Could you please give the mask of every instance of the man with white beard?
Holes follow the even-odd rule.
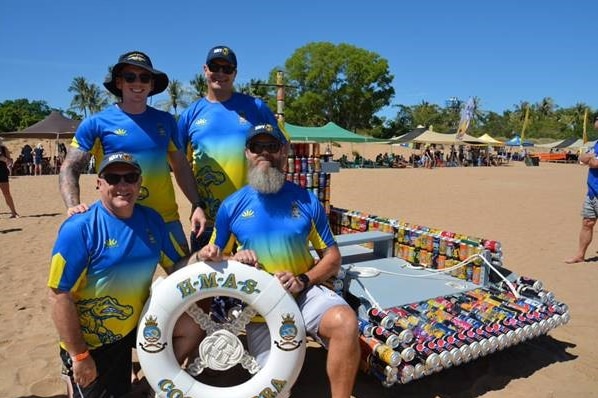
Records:
[[[285,169],[289,144],[282,132],[276,126],[265,124],[251,127],[247,135],[245,154],[248,164],[248,184],[224,200],[216,215],[215,227],[209,243],[221,249],[224,257],[263,269],[277,277],[286,290],[295,297],[304,319],[307,333],[328,349],[327,370],[331,388],[331,396],[335,398],[347,398],[351,395],[359,362],[360,352],[356,314],[344,299],[321,284],[338,273],[341,263],[340,252],[332,234],[324,208],[313,193],[285,179]],[[270,347],[269,330],[264,322],[251,322],[247,328],[249,351],[263,365],[267,359]],[[320,257],[317,263],[310,252],[309,241]],[[236,254],[231,253],[236,242],[238,246]],[[211,260],[221,260],[220,254]]]

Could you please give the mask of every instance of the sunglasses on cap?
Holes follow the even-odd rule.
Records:
[[[141,83],[145,84],[149,83],[152,79],[152,75],[147,73],[143,73],[139,74],[139,75],[133,72],[124,72],[119,75],[128,83],[134,83],[138,78]]]
[[[110,185],[115,185],[119,183],[124,180],[125,183],[130,184],[138,183],[140,175],[139,173],[132,172],[125,174],[117,174],[113,173],[105,174],[99,177],[103,179]]]
[[[233,74],[236,69],[236,67],[232,65],[223,65],[215,63],[208,63],[207,66],[210,72],[215,73],[220,71],[228,75]]]
[[[251,153],[257,154],[261,154],[265,149],[269,153],[275,153],[279,151],[281,147],[281,142],[250,142],[247,147]]]

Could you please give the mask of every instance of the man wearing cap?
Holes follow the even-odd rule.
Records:
[[[288,142],[278,127],[268,124],[251,127],[247,136],[245,154],[248,164],[248,184],[225,199],[218,210],[213,234],[207,247],[216,253],[220,247],[223,251],[210,259],[219,260],[222,256],[253,266],[261,268],[275,276],[289,293],[295,296],[305,322],[307,333],[328,348],[327,371],[331,388],[331,396],[335,398],[347,398],[351,395],[358,367],[360,354],[356,314],[343,298],[320,284],[339,273],[341,262],[340,252],[331,231],[325,211],[317,197],[312,192],[286,180],[284,169],[287,160]],[[249,351],[262,366],[267,359],[270,346],[269,330],[264,323],[252,322],[247,327]],[[308,241],[312,244],[321,259],[316,263],[310,252]],[[235,254],[230,251],[235,244],[239,246]]]
[[[203,70],[208,86],[207,96],[191,104],[181,115],[178,122],[181,146],[185,149],[191,147],[193,170],[201,196],[206,205],[205,213],[208,221],[205,233],[201,236],[195,234],[191,234],[191,248],[197,250],[208,242],[217,210],[223,200],[246,183],[246,166],[244,156],[245,139],[248,129],[252,126],[265,123],[276,125],[276,119],[273,113],[261,99],[233,91],[234,82],[237,75],[237,58],[233,50],[226,46],[220,45],[209,50]]]
[[[167,88],[169,80],[165,73],[153,68],[150,58],[142,52],[134,51],[123,54],[112,68],[110,75],[104,85],[109,92],[120,98],[119,102],[86,119],[79,125],[60,171],[59,182],[61,194],[66,205],[68,215],[86,211],[88,206],[80,201],[79,176],[84,172],[92,154],[100,162],[104,155],[122,151],[130,153],[135,157],[144,170],[144,181],[138,198],[141,203],[158,211],[164,219],[169,230],[183,249],[188,252],[187,240],[180,221],[170,170],[172,168],[177,182],[186,197],[195,207],[190,221],[201,231],[205,223],[205,216],[202,209],[203,205],[189,164],[184,154],[177,145],[177,128],[175,119],[170,113],[158,110],[147,105],[148,96],[158,94]]]
[[[136,340],[136,329],[144,304],[148,298],[154,273],[158,263],[169,273],[191,262],[173,242],[172,236],[165,227],[162,217],[153,209],[136,203],[142,185],[141,166],[129,153],[118,152],[105,157],[100,165],[96,185],[101,197],[87,211],[67,218],[61,226],[53,249],[48,283],[52,318],[60,338],[60,354],[63,364],[63,375],[67,383],[69,396],[82,397],[121,397],[131,390],[132,349]],[[174,353],[179,361],[191,353],[201,335],[199,328],[189,328],[193,321],[189,318],[182,318],[175,329],[173,340]],[[209,257],[207,248],[192,257],[196,261]]]

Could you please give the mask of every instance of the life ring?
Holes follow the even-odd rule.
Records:
[[[235,261],[199,262],[187,266],[164,278],[157,279],[152,286],[152,293],[145,306],[138,325],[137,346],[137,356],[149,384],[159,396],[171,398],[197,397],[206,398],[269,396],[283,396],[287,394],[299,375],[305,356],[305,329],[301,313],[293,297],[283,288],[278,279],[263,271]],[[196,309],[195,302],[211,296],[228,296],[242,300],[265,319],[271,336],[271,350],[266,364],[261,368],[254,369],[257,373],[244,383],[229,387],[217,387],[197,381],[178,364],[173,351],[172,338],[175,321],[187,310]],[[248,356],[239,339],[229,329],[207,330],[208,335],[200,344],[200,359],[206,367],[221,370],[241,362]]]

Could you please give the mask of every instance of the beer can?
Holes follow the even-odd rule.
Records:
[[[312,173],[308,172],[306,175],[306,187],[307,189],[311,189],[313,186],[313,177]]]
[[[539,291],[543,290],[543,283],[539,280],[538,280],[523,276],[519,276],[516,280],[516,283],[524,285],[530,286]]]
[[[381,326],[386,329],[391,330],[397,317],[394,314],[385,312],[385,311],[372,307],[372,308],[368,309],[367,313],[369,318],[375,323]]]
[[[378,326],[373,329],[373,336],[375,337],[389,346],[394,349],[400,346],[400,341],[398,336],[382,326]]]
[[[289,156],[287,160],[287,172],[290,173],[294,173],[295,169],[295,161],[294,157]]]

